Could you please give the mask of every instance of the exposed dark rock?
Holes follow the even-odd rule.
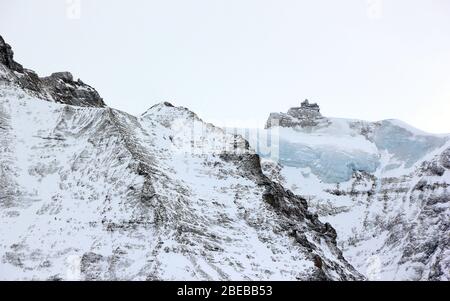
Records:
[[[2,260],[11,264],[12,265],[20,267],[24,266],[23,265],[23,255],[17,252],[6,252],[3,256]]]
[[[427,181],[426,180],[422,180],[418,182],[414,188],[415,190],[424,191],[425,189],[428,185]]]
[[[308,241],[308,240],[305,234],[298,231],[294,229],[292,233],[292,235],[295,239],[295,241],[304,247],[310,252],[311,252],[316,249],[314,245]]]
[[[343,190],[337,189],[326,189],[325,191],[329,193],[330,194],[338,196],[343,196],[347,195],[347,192]]]
[[[14,54],[10,45],[6,43],[2,37],[0,35],[0,63],[4,65],[13,71],[23,72],[23,66],[18,63],[14,61],[13,56]]]
[[[86,280],[94,280],[98,279],[101,272],[100,271],[100,267],[102,263],[105,259],[102,255],[94,253],[95,252],[88,252],[83,255],[81,259],[80,266],[80,270],[81,272],[84,276]]]
[[[82,272],[86,269],[83,268],[86,267],[86,266],[100,262],[103,258],[103,256],[92,252],[88,252],[83,255],[81,261],[81,270]]]
[[[332,224],[326,223],[325,224],[325,234],[332,238],[334,240],[336,240],[337,236],[336,230],[330,225]]]
[[[58,72],[51,74],[50,78],[62,80],[67,83],[69,83],[73,82],[73,77],[71,73],[69,72]]]
[[[317,255],[315,255],[314,258],[314,264],[317,268],[322,269],[323,263],[321,257]]]
[[[232,161],[237,163],[241,169],[250,175],[254,176],[258,179],[266,180],[266,178],[263,174],[261,168],[259,155],[252,153],[245,153],[241,154],[233,152],[223,152],[220,156],[220,158],[228,162]]]
[[[424,162],[422,165],[422,167],[423,171],[429,175],[434,176],[432,175],[438,176],[442,176],[445,172],[445,168],[439,164],[435,161],[433,162]]]
[[[294,216],[302,220],[306,217],[307,203],[305,199],[295,195],[291,192],[289,190],[285,190],[282,186],[277,183],[273,182],[268,182],[266,185],[266,191],[263,196],[264,200],[273,207],[280,212],[288,216]]]
[[[102,99],[96,90],[88,85],[84,84],[81,80],[74,81],[71,73],[67,72],[57,72],[59,73],[54,73],[48,77],[41,78],[41,81],[52,97],[56,102],[80,106],[85,106],[104,107],[105,105]]]
[[[38,94],[42,94],[43,89],[41,80],[37,74],[33,71],[32,70],[24,69],[23,72],[18,78],[19,85],[23,88],[31,91]]]
[[[440,160],[441,163],[444,168],[449,169],[450,169],[450,148],[447,148],[442,154]]]

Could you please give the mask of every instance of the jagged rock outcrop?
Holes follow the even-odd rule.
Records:
[[[8,68],[12,70],[12,71],[23,72],[23,66],[18,63],[14,61],[13,56],[14,54],[10,45],[6,43],[2,37],[0,35],[0,63],[4,65]]]
[[[4,85],[8,85],[12,83],[18,85],[22,88],[27,90],[35,96],[41,99],[64,104],[91,107],[104,107],[105,103],[96,90],[90,86],[84,83],[79,79],[75,81],[71,73],[67,72],[58,72],[46,77],[39,77],[34,71],[23,68],[22,65],[14,61],[13,52],[10,45],[6,43],[0,35],[0,84]]]
[[[292,280],[357,280],[364,279],[344,258],[336,245],[336,233],[330,224],[320,222],[315,214],[309,212],[306,201],[268,178],[262,172],[259,157],[250,149],[247,141],[203,121],[188,109],[165,103],[157,104],[138,117],[104,106],[82,82],[74,82],[70,73],[57,73],[43,79],[26,70],[21,73],[2,62],[0,66],[0,142],[0,279],[9,280]]]
[[[103,100],[95,89],[87,85],[80,80],[74,81],[72,74],[68,72],[59,72],[52,74],[48,77],[41,78],[44,87],[56,102],[60,103],[80,106],[99,107],[105,107]]]

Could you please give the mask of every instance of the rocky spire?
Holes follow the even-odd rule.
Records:
[[[105,107],[103,100],[95,89],[84,83],[79,79],[75,81],[70,72],[56,72],[47,77],[39,77],[34,71],[23,68],[22,65],[14,61],[13,56],[13,52],[11,46],[5,42],[0,35],[0,64],[6,67],[6,75],[0,75],[0,81],[6,82],[10,84],[18,85],[25,90],[38,97],[50,101],[71,105],[91,107]]]
[[[14,71],[23,72],[23,66],[18,63],[14,61],[13,56],[14,54],[10,45],[6,43],[2,37],[0,35],[0,63],[4,65],[10,69]]]

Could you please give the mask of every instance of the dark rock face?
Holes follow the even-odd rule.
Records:
[[[64,82],[69,83],[73,82],[73,77],[71,73],[69,72],[58,72],[51,74],[50,78],[52,78],[56,80],[62,80]]]
[[[42,78],[41,80],[46,87],[56,102],[81,106],[85,106],[104,107],[105,105],[101,97],[95,89],[85,84],[80,80],[74,81],[71,73],[67,72],[57,72],[59,73],[54,73],[48,77]]]
[[[450,148],[447,148],[442,154],[440,159],[442,166],[448,169],[450,169]]]
[[[102,255],[94,253],[95,252],[88,252],[83,255],[81,259],[80,266],[80,272],[84,275],[86,280],[90,281],[98,279],[101,277],[101,265],[105,260],[105,259]]]
[[[302,102],[300,107],[294,107],[289,109],[287,113],[271,113],[268,120],[266,124],[266,129],[274,126],[289,127],[294,127],[298,126],[303,127],[308,127],[317,126],[323,118],[320,112],[319,106],[315,103],[311,103],[311,105],[307,99]]]
[[[10,69],[14,71],[22,72],[23,71],[23,67],[18,63],[13,60],[13,52],[11,46],[5,42],[3,38],[0,35],[0,63],[4,65]]]
[[[71,73],[67,72],[60,72],[54,73],[47,77],[40,78],[34,71],[25,69],[18,63],[14,61],[11,46],[6,43],[0,35],[0,62],[5,68],[6,76],[0,74],[0,81],[9,84],[17,85],[24,89],[33,95],[43,99],[60,103],[79,106],[92,107],[105,107],[103,100],[95,89],[79,80],[75,81]]]

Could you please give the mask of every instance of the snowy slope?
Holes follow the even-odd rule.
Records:
[[[245,140],[204,122],[189,110],[164,103],[153,106],[141,116],[136,117],[107,107],[93,94],[80,93],[84,84],[75,85],[71,76],[59,73],[49,83],[41,78],[32,80],[39,85],[30,90],[28,81],[20,80],[28,72],[14,64],[5,47],[0,62],[0,81],[0,280],[7,280],[222,280],[351,280],[363,278],[343,257],[336,245],[336,232],[330,225],[322,223],[308,211],[306,201],[268,179],[262,172],[259,157],[249,149]]]
[[[83,108],[54,104],[31,98],[17,91],[3,89],[1,100],[2,129],[7,140],[3,146],[2,159],[2,185],[0,250],[2,257],[0,278],[5,279],[65,279],[69,264],[67,258],[80,258],[81,276],[90,279],[304,279],[314,278],[319,269],[314,266],[314,258],[319,255],[325,279],[350,279],[357,276],[342,258],[333,243],[333,232],[301,208],[306,206],[292,195],[282,196],[280,202],[293,203],[297,207],[287,212],[277,212],[276,205],[264,200],[270,186],[251,161],[258,158],[249,155],[249,167],[241,166],[245,161],[235,160],[231,151],[229,159],[220,145],[233,145],[234,137],[225,135],[220,129],[205,124],[204,133],[191,141],[189,133],[199,121],[189,111],[162,104],[154,107],[139,118],[107,108]],[[311,250],[296,241],[296,232],[305,236],[297,239],[304,244],[311,243]],[[199,153],[187,151],[190,147],[198,148]]]
[[[267,131],[272,134],[273,141],[279,141],[279,161],[267,159],[263,163],[263,169],[268,176],[307,199],[312,209],[319,215],[321,220],[331,223],[337,230],[339,246],[343,249],[345,257],[362,273],[370,279],[389,280],[448,280],[450,268],[450,136],[427,134],[397,120],[389,120],[373,123],[356,120],[316,117],[317,121],[314,126],[300,126],[288,116],[290,123],[258,131]],[[258,150],[258,139],[249,139],[253,146]],[[255,136],[256,130],[249,134]]]

